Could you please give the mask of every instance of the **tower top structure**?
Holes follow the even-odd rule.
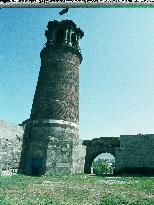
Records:
[[[80,59],[81,60],[82,60],[82,56],[80,51],[79,40],[84,36],[84,32],[79,28],[77,26],[72,20],[70,20],[66,19],[68,20],[56,21],[58,20],[50,21],[49,21],[47,26],[48,30],[45,31],[45,35],[47,38],[46,47],[51,46],[63,46],[63,47],[67,46],[67,49],[70,49],[72,53],[74,50],[75,54],[77,54]]]

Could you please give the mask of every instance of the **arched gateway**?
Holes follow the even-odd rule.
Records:
[[[95,138],[91,140],[85,140],[83,141],[83,145],[87,146],[86,151],[85,163],[84,168],[84,172],[89,174],[91,173],[91,169],[92,163],[97,156],[102,153],[107,153],[105,152],[112,154],[115,158],[116,147],[117,149],[120,145],[120,139],[117,137],[103,137],[99,138]]]

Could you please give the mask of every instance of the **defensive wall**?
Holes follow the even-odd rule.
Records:
[[[40,140],[37,136],[37,142],[35,145],[34,140],[29,149],[32,152],[38,150],[38,154],[44,152],[47,154],[46,158],[45,165],[46,171],[42,174],[50,174],[48,175],[57,174],[67,174],[68,168],[72,168],[71,172],[72,174],[84,172],[83,171],[85,155],[85,146],[82,145],[82,140],[78,139],[73,141],[64,136],[69,134],[68,128],[63,128],[60,134],[55,138],[50,136],[49,129],[46,129],[46,133],[48,136],[48,142],[47,146],[42,148],[42,139]],[[23,162],[22,156],[23,149],[26,145],[26,142],[23,143],[23,141],[29,140],[29,133],[27,132],[27,128],[24,124],[18,125],[4,121],[0,120],[0,176],[3,171],[9,171],[14,172],[20,172],[21,163]],[[34,168],[37,168],[39,162],[35,160],[35,164]],[[70,167],[70,162],[74,166]],[[41,135],[36,135],[41,138]],[[37,175],[37,173],[33,174],[31,175]],[[26,156],[24,156],[24,157],[26,161]],[[46,138],[43,140],[46,141]],[[52,127],[52,131],[54,131],[53,129]],[[55,131],[57,132],[57,128]],[[41,132],[41,127],[40,130]],[[69,170],[68,173],[69,175]],[[37,149],[36,148],[37,145]]]
[[[22,126],[16,125],[12,123],[9,123],[5,121],[0,120],[0,173],[5,170],[9,170],[14,172],[18,172],[17,171],[19,167],[20,158],[21,154],[22,142],[23,137],[24,129]]]
[[[150,174],[154,175],[154,134],[148,134],[142,135],[144,134],[140,134],[136,135],[121,135],[120,138],[120,147],[116,149],[115,166],[115,173],[133,173]]]
[[[119,139],[119,137],[107,137],[95,138],[91,140],[84,140],[83,143],[86,147],[86,155],[85,159],[84,172],[87,173],[91,173],[91,168],[93,160],[100,154],[103,153],[108,153],[112,154],[115,158],[115,168],[114,173],[116,174],[127,173],[146,174],[153,175],[154,173],[154,134],[147,134],[145,135],[140,134],[136,135],[121,135]]]
[[[117,149],[120,145],[120,139],[117,137],[103,137],[99,138],[95,138],[91,140],[84,140],[82,144],[86,146],[86,154],[85,159],[84,172],[87,173],[91,173],[91,171],[92,163],[97,156],[102,153],[109,153],[116,157],[116,147]]]
[[[115,173],[121,173],[125,172],[133,173],[154,174],[154,134],[148,134],[144,135],[140,134],[138,135],[121,135],[119,139],[119,137],[107,137],[95,138],[91,140],[79,140],[78,144],[74,145],[72,159],[75,163],[76,169],[78,173],[80,172],[91,173],[91,168],[93,160],[101,153],[108,153],[112,154],[115,158]],[[9,170],[13,172],[17,172],[18,171],[21,158],[21,154],[23,142],[23,136],[25,131],[25,127],[17,125],[0,120],[0,173],[5,170]],[[71,152],[71,147],[69,143],[61,143],[61,138],[59,139],[51,139],[49,145],[50,153],[56,153],[58,149],[64,151],[60,153],[62,158],[66,160],[64,164],[58,161],[58,155],[48,156],[48,160],[58,163],[53,167],[56,167],[58,173],[64,174],[61,171],[61,167],[66,166],[67,162],[67,153]],[[50,167],[50,172],[47,172],[47,174],[52,174],[52,167]],[[62,145],[66,145],[64,147],[58,148]],[[84,167],[82,166],[84,162]],[[48,161],[45,162],[48,163]]]

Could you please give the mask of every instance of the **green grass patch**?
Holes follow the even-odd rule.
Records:
[[[85,175],[67,176],[52,176],[32,177],[19,175],[10,177],[0,177],[0,205],[154,205],[154,177],[102,177]]]

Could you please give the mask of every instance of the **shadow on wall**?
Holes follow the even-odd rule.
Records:
[[[35,176],[40,176],[45,174],[46,168],[47,153],[48,147],[48,141],[47,137],[42,136],[44,137],[43,141],[42,138],[40,141],[40,135],[37,135],[36,131],[37,132],[38,132],[37,127],[34,126],[30,120],[28,120],[24,124],[25,130],[24,128],[23,142],[22,147],[20,160],[18,172],[19,173],[26,175]]]
[[[123,168],[117,171],[117,169],[114,173],[115,175],[130,176],[154,176],[154,170],[153,168],[141,167],[134,167],[132,168]]]

